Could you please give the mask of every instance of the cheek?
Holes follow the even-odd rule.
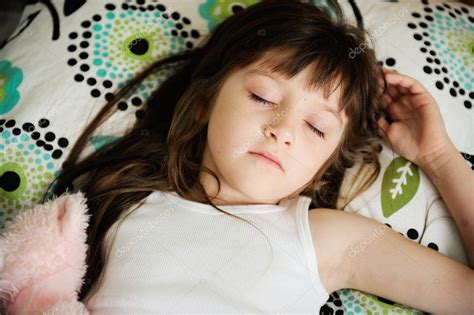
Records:
[[[209,146],[215,155],[219,154],[219,155],[228,159],[234,157],[234,159],[254,147],[258,141],[261,141],[261,135],[258,134],[258,128],[256,122],[249,119],[247,115],[235,109],[232,104],[228,103],[227,108],[219,107],[222,109],[216,111],[209,121],[208,132],[208,136]]]
[[[314,176],[328,158],[330,154],[324,144],[323,142],[318,144],[312,144],[315,148],[308,149],[307,147],[299,149],[297,153],[296,152],[294,157],[290,156],[287,157],[294,169],[289,174],[294,174],[298,177],[301,182],[306,182],[313,178]]]

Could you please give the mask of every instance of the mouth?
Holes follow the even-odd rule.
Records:
[[[252,152],[248,152],[253,155],[257,158],[268,164],[273,166],[277,168],[282,171],[284,171],[279,162],[274,160],[267,156],[262,153]]]

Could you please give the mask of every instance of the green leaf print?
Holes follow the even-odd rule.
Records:
[[[420,178],[418,166],[402,157],[396,157],[390,164],[385,171],[383,177],[381,191],[382,191],[381,198],[382,211],[385,218],[387,218],[399,210],[409,202],[415,196],[420,184]]]

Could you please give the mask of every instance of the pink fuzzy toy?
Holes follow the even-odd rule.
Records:
[[[82,302],[77,301],[78,293],[82,285],[86,267],[85,261],[87,248],[86,241],[86,229],[88,225],[88,220],[86,200],[82,192],[74,194],[65,194],[21,213],[7,226],[0,236],[0,313],[5,314],[57,314],[90,314]]]

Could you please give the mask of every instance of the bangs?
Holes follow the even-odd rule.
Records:
[[[326,100],[339,86],[341,90],[340,98],[337,107],[338,111],[345,110],[351,102],[361,97],[360,92],[354,86],[348,83],[353,81],[353,71],[352,66],[355,61],[348,59],[348,54],[340,53],[334,56],[334,51],[322,51],[309,53],[298,48],[289,50],[287,48],[284,50],[276,48],[262,54],[258,59],[264,61],[258,62],[258,67],[268,71],[282,75],[286,79],[290,79],[302,71],[309,66],[310,68],[309,74],[305,81],[304,89],[311,92],[322,89],[323,95]]]

